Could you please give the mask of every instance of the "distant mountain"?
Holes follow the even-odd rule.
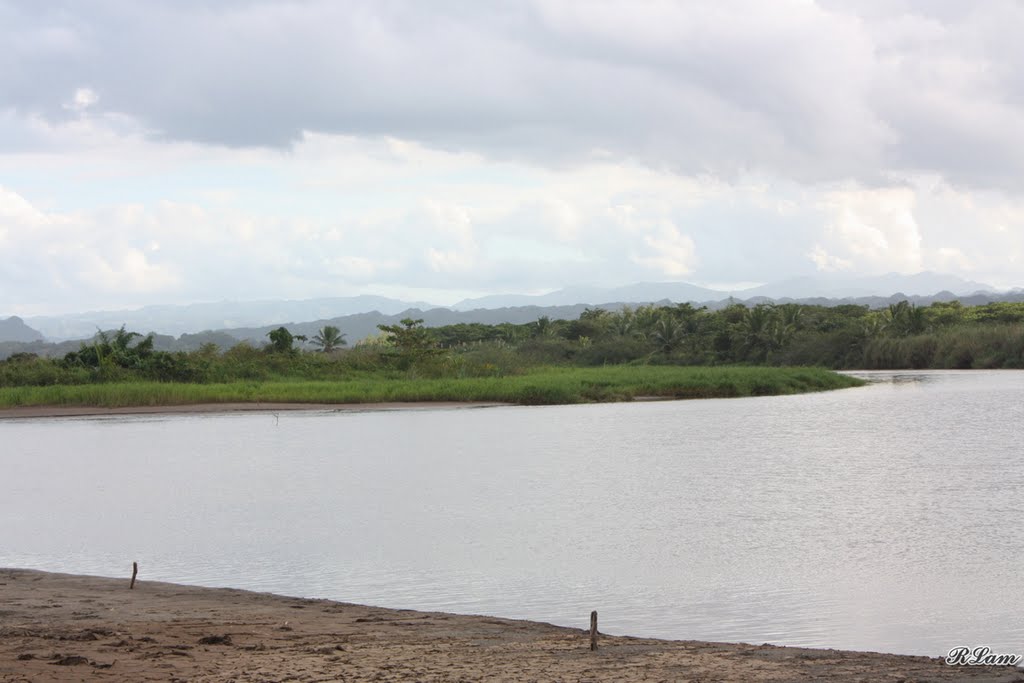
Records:
[[[880,296],[887,297],[896,294],[915,296],[925,296],[943,292],[950,292],[959,296],[983,292],[996,292],[995,288],[987,284],[965,280],[956,276],[925,271],[911,275],[892,273],[879,276],[861,277],[823,276],[794,278],[741,291],[736,295],[745,298],[755,297],[786,298],[843,298]]]
[[[11,342],[31,342],[43,339],[43,334],[29,326],[20,318],[15,315],[4,320],[0,320],[0,342],[10,341]]]
[[[613,288],[585,287],[572,287],[541,295],[497,295],[463,300],[450,307],[458,311],[529,306],[565,306],[579,304],[595,305],[606,302],[649,302],[668,300],[677,302],[714,300],[729,296],[729,292],[713,290],[682,282],[663,282],[659,283],[639,283]]]
[[[674,302],[706,303],[734,297],[740,300],[748,300],[762,297],[774,299],[884,297],[897,293],[922,296],[948,291],[960,295],[997,291],[992,287],[982,283],[968,281],[956,276],[927,272],[911,275],[904,275],[896,273],[866,277],[818,276],[800,277],[742,290],[716,290],[682,282],[641,283],[612,288],[586,287],[572,287],[541,295],[499,295],[463,300],[450,307],[462,311],[484,308],[586,304],[596,305],[605,302],[645,303],[667,300]]]
[[[283,324],[292,334],[303,334],[311,337],[325,325],[337,326],[346,336],[346,340],[350,345],[370,335],[378,334],[377,324],[389,325],[398,323],[402,318],[423,319],[426,327],[434,327],[462,323],[474,323],[497,324],[505,322],[519,324],[532,322],[545,315],[553,319],[575,319],[589,307],[583,304],[568,306],[551,306],[547,307],[529,306],[492,309],[478,309],[471,311],[455,311],[444,308],[436,308],[428,310],[410,309],[394,315],[385,315],[379,312],[363,313],[309,322],[285,323],[249,328],[224,329],[220,331],[240,340],[246,340],[256,344],[266,343],[268,332]],[[606,308],[618,308],[623,304],[608,304]]]
[[[361,296],[311,299],[307,300],[279,300],[203,303],[184,305],[153,305],[134,310],[114,311],[101,311],[55,316],[35,316],[27,319],[48,338],[58,340],[90,337],[99,329],[116,329],[124,324],[128,329],[144,333],[154,331],[175,336],[207,330],[268,325],[285,320],[316,320],[376,310],[386,314],[394,314],[410,308],[433,308],[431,304],[423,302],[406,302],[379,296],[361,295]]]

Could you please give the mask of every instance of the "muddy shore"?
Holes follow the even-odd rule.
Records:
[[[64,417],[93,417],[127,415],[239,413],[244,412],[261,412],[272,413],[292,411],[356,412],[400,410],[463,409],[503,406],[512,404],[496,402],[454,402],[437,401],[433,402],[383,402],[335,404],[327,403],[273,403],[243,402],[119,407],[111,408],[91,406],[28,406],[9,408],[0,408],[0,419]]]
[[[584,630],[498,618],[396,610],[227,589],[200,588],[141,580],[129,591],[127,579],[112,579],[3,568],[0,572],[0,680],[4,683],[63,681],[432,681],[959,681],[1024,682],[1024,672],[1013,668],[951,667],[934,658],[831,650],[601,636],[598,651],[590,652],[588,635]]]

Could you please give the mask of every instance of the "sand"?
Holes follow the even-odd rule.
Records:
[[[596,653],[589,650],[589,635],[582,630],[497,618],[395,610],[226,589],[199,588],[140,580],[131,591],[127,580],[5,569],[0,571],[0,678],[1,682],[92,681],[307,681],[905,681],[1024,681],[1024,673],[1014,668],[949,667],[938,659],[858,652],[602,636]]]
[[[144,406],[130,406],[109,408],[92,406],[25,406],[10,408],[0,408],[0,419],[68,417],[87,417],[127,415],[236,413],[241,412],[259,412],[272,413],[294,411],[356,412],[406,410],[463,409],[503,406],[512,404],[493,402],[474,402],[433,401],[429,402],[383,402],[361,403],[267,403],[247,402]]]

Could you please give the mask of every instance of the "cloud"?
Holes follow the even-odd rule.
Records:
[[[988,281],[1002,287],[1019,286],[1018,265],[1024,261],[1024,200],[995,191],[966,191],[956,189],[944,180],[931,176],[908,176],[900,181],[900,186],[891,188],[871,188],[849,185],[822,193],[818,205],[826,225],[808,256],[820,271],[848,271],[866,273],[937,271],[954,273],[968,278]]]
[[[80,285],[86,283],[99,292],[106,293],[129,291],[136,293],[148,294],[165,290],[177,284],[178,280],[173,269],[167,266],[151,263],[145,251],[141,249],[119,245],[114,249],[103,254],[93,251],[82,254],[75,253],[71,255],[77,267],[77,279]]]
[[[0,221],[3,225],[0,254],[8,265],[0,278],[0,286],[8,294],[0,304],[16,310],[27,304],[27,292],[42,290],[47,298],[57,298],[87,306],[90,294],[104,298],[126,294],[151,294],[174,286],[178,281],[174,266],[154,261],[159,248],[141,242],[135,207],[125,207],[116,212],[91,217],[79,214],[42,211],[8,189],[0,187]]]
[[[854,264],[850,259],[840,258],[829,253],[820,244],[816,244],[813,248],[807,255],[809,259],[813,262],[819,271],[828,272],[834,272],[851,270]]]
[[[826,247],[816,246],[813,258],[820,268],[850,267],[854,265],[872,272],[917,272],[922,269],[921,234],[914,215],[915,193],[908,188],[892,189],[854,189],[833,191],[824,196],[823,207],[833,216],[825,231]]]
[[[45,214],[38,210],[22,197],[15,193],[0,186],[0,225],[3,225],[5,230],[10,230],[10,226],[17,226],[24,230],[31,230],[45,225],[50,221]]]
[[[732,181],[752,172],[807,183],[855,181],[868,185],[887,184],[885,171],[934,172],[962,186],[1019,189],[1024,165],[1024,53],[1016,34],[1024,9],[1014,2],[857,4],[806,1],[713,3],[545,0],[517,3],[311,0],[137,3],[126,0],[66,4],[59,9],[17,0],[0,5],[0,36],[12,68],[0,72],[0,146],[29,144],[3,128],[113,117],[155,139],[241,147],[292,147],[310,133],[355,136],[389,136],[439,149],[468,151],[493,159],[516,159],[553,168],[611,159],[633,161],[683,174],[712,174]]]
[[[649,255],[643,256],[633,255],[632,260],[636,263],[657,269],[663,275],[670,278],[682,278],[692,273],[696,262],[695,244],[689,236],[680,233],[677,227],[671,224],[663,224],[655,233],[644,236],[643,242],[649,249]]]
[[[112,118],[84,116],[37,126],[43,149],[0,155],[0,221],[0,312],[24,314],[226,299],[297,298],[375,293],[447,303],[472,295],[505,291],[534,292],[587,283],[610,286],[639,281],[764,282],[829,270],[852,272],[942,270],[1001,285],[1017,285],[1024,254],[1024,201],[1010,192],[958,187],[937,174],[887,174],[886,185],[852,182],[803,184],[757,173],[729,179],[706,174],[689,175],[613,157],[553,167],[434,147],[409,139],[307,133],[289,149],[238,148],[154,139]]]
[[[83,87],[75,90],[73,97],[70,103],[65,105],[66,108],[81,112],[97,104],[99,100],[98,96],[91,88]]]
[[[96,308],[99,300],[107,307],[182,301],[347,295],[365,292],[426,289],[468,292],[551,289],[581,282],[619,284],[640,279],[662,279],[694,271],[697,246],[684,224],[688,214],[718,200],[733,201],[718,181],[688,179],[639,167],[603,163],[559,174],[527,166],[494,165],[473,156],[425,151],[433,171],[447,176],[443,181],[411,172],[424,158],[413,145],[397,156],[389,155],[397,141],[318,138],[301,145],[286,158],[267,150],[240,167],[231,163],[233,152],[213,150],[204,161],[160,143],[129,141],[153,152],[147,164],[134,160],[143,150],[125,156],[134,159],[89,177],[105,156],[100,150],[81,152],[57,168],[80,181],[67,186],[67,193],[35,202],[9,189],[0,192],[0,257],[23,265],[0,274],[0,310]],[[28,178],[51,176],[53,159],[30,155],[0,163],[0,171],[36,168]],[[135,194],[175,186],[177,198],[152,197],[131,203],[117,201],[128,187]],[[223,186],[211,195],[208,184],[180,186],[169,182],[184,174],[189,180],[214,175]],[[615,217],[622,207],[635,205],[627,221]],[[290,180],[282,189],[274,184],[281,176]]]

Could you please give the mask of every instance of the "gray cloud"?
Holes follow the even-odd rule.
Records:
[[[1024,17],[1016,3],[923,2],[713,3],[540,0],[530,2],[280,1],[118,0],[38,3],[0,1],[0,254],[13,265],[0,273],[0,311],[214,299],[295,296],[378,291],[443,301],[483,292],[544,290],[580,283],[612,285],[644,280],[767,281],[825,270],[849,273],[934,269],[1014,285],[1024,258],[1023,50],[1014,31]]]
[[[1017,3],[877,3],[734,3],[588,3],[553,0],[490,3],[385,1],[347,2],[134,2],[120,0],[41,3],[9,1],[0,4],[0,38],[7,47],[0,69],[0,109],[57,122],[80,114],[71,105],[77,88],[90,88],[99,98],[89,111],[114,112],[134,118],[151,136],[232,146],[287,147],[305,130],[360,135],[391,135],[449,149],[470,149],[492,157],[517,157],[544,164],[576,163],[602,153],[687,173],[706,171],[727,177],[750,169],[808,182],[851,178],[877,184],[890,169],[936,172],[960,184],[1017,188],[1024,167],[1022,53],[1015,29],[1024,17]]]

